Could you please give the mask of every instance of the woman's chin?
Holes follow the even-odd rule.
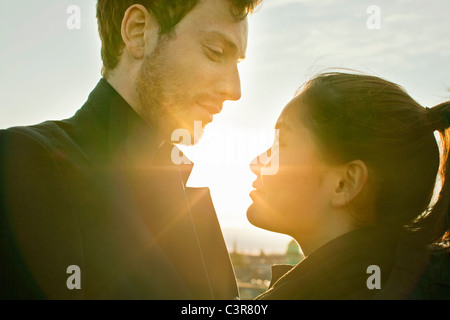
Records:
[[[270,225],[267,220],[267,212],[260,207],[256,203],[252,203],[247,210],[247,220],[254,226],[263,229],[271,231],[273,231],[273,226],[270,226]]]
[[[257,209],[255,204],[253,202],[248,208],[246,213],[247,219],[252,225],[256,226],[255,223],[255,218],[257,215]]]

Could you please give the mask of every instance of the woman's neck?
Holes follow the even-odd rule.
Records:
[[[347,233],[355,230],[359,228],[353,224],[346,221],[336,220],[332,221],[328,221],[327,223],[321,223],[317,229],[311,230],[307,232],[302,232],[301,234],[291,235],[297,242],[301,248],[305,256],[307,256],[329,242]]]

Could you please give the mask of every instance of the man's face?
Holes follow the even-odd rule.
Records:
[[[240,99],[241,95],[240,79],[237,65],[245,56],[247,45],[248,27],[247,20],[238,21],[230,13],[230,0],[208,0],[202,1],[177,25],[173,35],[162,36],[159,40],[157,47],[151,52],[146,53],[137,82],[137,92],[144,115],[146,121],[156,126],[163,135],[170,137],[173,131],[177,129],[186,129],[194,135],[194,121],[202,121],[202,128],[213,120],[213,115],[219,113],[222,109],[224,101]]]

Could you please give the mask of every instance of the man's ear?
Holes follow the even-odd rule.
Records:
[[[146,50],[152,50],[156,45],[158,37],[159,27],[156,20],[143,5],[138,4],[134,4],[127,9],[122,20],[121,31],[122,39],[125,45],[125,47],[130,56],[138,60],[142,59],[144,57]]]
[[[334,191],[332,195],[331,203],[333,207],[343,207],[349,204],[362,193],[363,190],[367,183],[368,177],[368,169],[366,165],[363,161],[359,160],[354,160],[341,167],[338,172],[335,178],[335,187]]]

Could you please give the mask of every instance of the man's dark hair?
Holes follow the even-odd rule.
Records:
[[[117,66],[124,44],[121,35],[121,24],[125,13],[128,8],[135,4],[140,4],[146,7],[148,11],[154,15],[160,27],[160,36],[170,33],[175,27],[201,0],[119,0],[98,0],[97,5],[97,16],[99,32],[102,43],[102,47],[101,54],[103,62],[103,75]],[[230,12],[236,19],[240,20],[244,19],[248,14],[253,12],[263,0],[228,0],[230,3]]]

